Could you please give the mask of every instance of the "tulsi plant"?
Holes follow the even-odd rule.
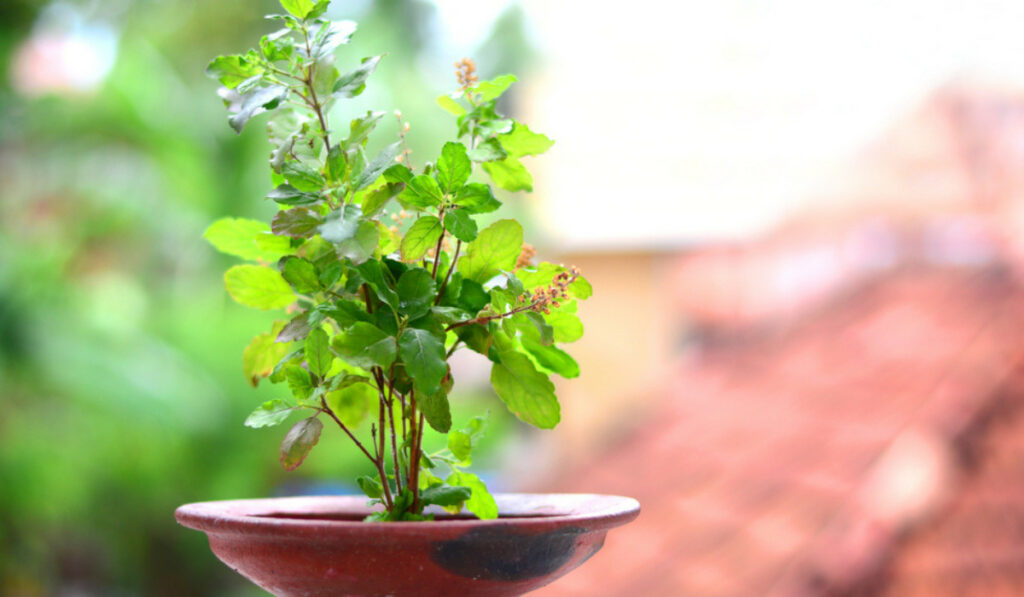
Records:
[[[264,310],[283,310],[287,315],[253,339],[243,352],[244,374],[254,387],[263,380],[282,385],[290,396],[261,404],[244,423],[254,428],[278,425],[297,413],[303,416],[285,435],[280,451],[281,464],[289,471],[299,466],[319,439],[324,423],[337,426],[372,464],[377,474],[356,479],[365,494],[384,506],[367,520],[387,521],[432,519],[423,509],[431,504],[455,513],[465,508],[481,518],[496,518],[497,508],[484,483],[467,468],[486,421],[475,417],[464,429],[453,429],[449,400],[454,381],[448,361],[457,350],[469,349],[489,358],[494,392],[518,419],[541,428],[553,428],[560,420],[560,408],[549,376],[577,377],[580,367],[558,344],[574,342],[583,334],[576,301],[591,296],[591,287],[575,268],[533,262],[533,252],[518,221],[500,218],[481,230],[477,217],[502,208],[489,182],[506,191],[532,191],[532,178],[520,159],[545,152],[554,141],[497,112],[496,101],[516,79],[511,74],[479,82],[471,60],[456,62],[459,90],[438,98],[438,105],[457,119],[457,140],[445,143],[435,161],[414,169],[405,140],[409,128],[398,111],[399,138],[372,156],[366,154],[367,140],[385,114],[372,110],[339,127],[327,118],[336,101],[360,95],[383,56],[368,56],[345,71],[335,66],[335,50],[350,40],[356,24],[323,18],[330,0],[280,0],[285,13],[267,17],[284,25],[245,54],[216,57],[207,69],[223,86],[219,92],[229,110],[229,125],[238,133],[257,114],[270,112],[267,130],[272,146],[269,162],[274,187],[266,196],[280,207],[270,222],[230,217],[213,222],[204,235],[217,249],[249,262],[229,268],[224,277],[229,296],[243,305]],[[421,448],[426,425],[447,436],[447,448],[429,455]]]

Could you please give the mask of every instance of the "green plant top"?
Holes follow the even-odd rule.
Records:
[[[477,165],[496,187],[510,191],[532,190],[532,179],[520,159],[545,152],[554,141],[497,112],[496,101],[516,79],[511,74],[479,82],[471,60],[457,62],[458,91],[438,98],[439,106],[457,118],[457,140],[445,143],[436,161],[414,169],[405,141],[409,128],[398,111],[399,139],[371,157],[366,152],[367,140],[384,113],[372,111],[351,120],[346,127],[332,126],[327,115],[336,101],[360,95],[382,56],[368,57],[346,73],[335,67],[335,49],[349,41],[356,24],[323,19],[329,0],[281,0],[286,14],[267,16],[284,24],[246,54],[216,57],[207,69],[223,86],[219,92],[230,112],[229,125],[238,132],[258,113],[272,112],[267,128],[273,148],[269,161],[275,187],[266,196],[280,207],[269,223],[236,217],[217,220],[204,235],[219,250],[250,262],[226,270],[226,291],[240,304],[263,310],[284,310],[288,315],[254,338],[243,353],[244,373],[254,386],[265,378],[289,388],[290,397],[262,403],[244,423],[252,428],[279,425],[295,412],[305,414],[286,434],[279,455],[285,469],[296,469],[319,439],[324,420],[337,425],[374,466],[378,475],[356,480],[365,493],[385,506],[372,520],[424,520],[423,507],[434,504],[456,513],[464,507],[481,518],[497,517],[495,502],[480,479],[466,470],[485,422],[478,417],[462,430],[453,430],[448,396],[454,382],[448,360],[459,349],[474,350],[491,360],[491,382],[498,397],[523,422],[550,429],[560,421],[560,408],[549,375],[578,376],[579,365],[556,344],[576,341],[583,335],[575,300],[588,298],[592,289],[576,269],[548,263],[532,264],[533,252],[518,221],[500,218],[481,230],[476,217],[502,208],[490,184],[475,176]],[[423,454],[422,439],[426,424],[448,437],[446,450]],[[356,433],[365,417],[371,417],[368,437]]]

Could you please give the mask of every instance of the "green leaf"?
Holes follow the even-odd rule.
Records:
[[[431,395],[418,395],[418,405],[423,413],[426,420],[430,426],[440,433],[446,433],[450,430],[452,423],[449,403],[446,390],[443,388],[438,392]]]
[[[334,358],[330,350],[328,335],[324,330],[318,327],[312,330],[308,336],[305,343],[305,355],[307,364],[311,373],[319,377],[323,378],[331,368]]]
[[[279,204],[292,206],[303,205],[310,205],[318,202],[322,199],[319,194],[313,193],[303,192],[288,184],[281,184],[266,195],[266,198],[274,201]]]
[[[283,8],[292,15],[300,19],[304,19],[313,9],[313,4],[311,0],[280,0],[280,3]]]
[[[523,230],[520,224],[514,220],[506,219],[498,221],[481,231],[477,239],[470,244],[465,255],[458,263],[458,271],[466,278],[482,284],[504,270],[512,270],[521,252],[523,241]]]
[[[310,47],[310,56],[320,64],[332,59],[334,50],[342,44],[348,44],[358,25],[352,21],[327,21],[311,28],[313,41]],[[318,95],[323,98],[330,92],[330,88],[317,88]],[[309,19],[320,9],[316,9],[306,17]]]
[[[263,74],[263,67],[256,61],[250,60],[247,56],[239,55],[229,55],[215,57],[206,68],[206,74],[217,79],[221,84],[230,89],[235,88],[245,80]]]
[[[512,350],[504,350],[499,352],[501,361],[493,365],[490,379],[495,391],[511,412],[525,422],[541,428],[549,429],[555,427],[560,419],[560,406],[554,392],[554,387],[546,375],[538,371],[534,365],[526,355]]]
[[[459,305],[472,314],[476,314],[485,306],[489,303],[490,297],[488,293],[479,282],[465,278],[462,282],[458,301]]]
[[[359,265],[356,269],[365,282],[370,286],[379,299],[393,308],[397,308],[398,302],[398,298],[397,294],[390,285],[389,285],[380,261],[375,260],[371,260]]]
[[[545,320],[553,329],[555,343],[571,343],[580,339],[583,335],[584,331],[582,323],[577,315],[568,311],[564,308],[556,310],[545,316]]]
[[[284,261],[282,275],[287,282],[290,283],[295,292],[302,294],[310,294],[320,290],[320,283],[314,264],[304,258],[290,257]]]
[[[488,81],[480,81],[473,89],[476,93],[480,94],[482,101],[486,102],[497,98],[503,94],[517,79],[514,75],[509,74],[505,74]]]
[[[548,371],[556,373],[565,378],[575,378],[579,376],[580,370],[578,363],[566,352],[552,345],[544,345],[540,342],[528,337],[522,337],[521,342],[522,346],[536,361],[539,366]]]
[[[460,190],[454,201],[455,204],[465,209],[470,213],[476,214],[492,212],[498,209],[502,204],[495,198],[490,186],[482,183],[469,183]]]
[[[327,170],[328,178],[333,182],[339,182],[343,180],[347,165],[347,153],[337,144],[329,149],[327,163]]]
[[[252,386],[256,387],[260,379],[270,376],[275,366],[289,353],[289,344],[276,342],[276,337],[282,330],[284,326],[283,322],[277,322],[270,332],[257,335],[244,350],[242,358],[243,373]]]
[[[451,474],[446,481],[449,485],[465,487],[471,490],[471,497],[465,502],[465,507],[479,518],[486,520],[498,518],[499,514],[497,505],[483,481],[471,473],[458,471]]]
[[[235,301],[243,305],[263,310],[282,308],[292,304],[296,298],[290,286],[279,273],[267,267],[252,265],[237,265],[226,271],[224,278],[227,291]]]
[[[331,212],[319,229],[320,236],[326,241],[334,243],[341,243],[355,237],[361,221],[362,213],[359,206],[348,204]]]
[[[401,312],[411,320],[415,319],[427,313],[436,296],[436,289],[434,280],[429,272],[425,269],[416,267],[408,270],[400,277],[396,285],[396,289],[399,299],[399,305]]]
[[[337,252],[339,256],[349,259],[352,263],[357,265],[366,261],[374,254],[379,242],[379,231],[375,222],[368,220],[361,220],[353,237],[336,244]]]
[[[444,193],[453,193],[467,182],[472,170],[472,164],[467,155],[467,148],[460,142],[446,142],[442,149],[441,155],[436,164],[436,174],[439,185]]]
[[[373,499],[377,499],[381,498],[383,494],[383,490],[382,486],[378,480],[372,477],[366,476],[361,476],[356,479],[358,485],[368,498]]]
[[[407,328],[401,335],[398,340],[400,356],[405,365],[406,372],[413,380],[414,386],[418,394],[422,396],[432,396],[440,390],[440,384],[448,369],[445,357],[445,350],[443,342],[426,330]]]
[[[328,392],[325,396],[325,401],[329,407],[342,422],[349,428],[357,427],[366,417],[370,411],[371,405],[376,403],[378,399],[377,391],[367,383],[354,383]],[[365,381],[366,377],[351,376]]]
[[[311,329],[309,321],[308,313],[304,312],[297,315],[288,322],[276,337],[275,341],[279,343],[285,343],[303,339],[307,337]]]
[[[362,322],[357,322],[347,329],[335,336],[332,343],[333,348],[348,362],[353,365],[368,370],[374,366],[389,367],[394,362],[396,354],[395,339],[373,324]]]
[[[434,178],[428,175],[417,175],[407,182],[406,187],[401,194],[399,198],[412,206],[424,209],[440,205],[443,201],[443,196],[440,188],[437,182]],[[395,170],[388,170],[397,173],[402,172],[400,168]]]
[[[471,455],[472,447],[472,441],[470,435],[462,431],[454,431],[449,433],[447,445],[449,449],[458,461],[467,461]]]
[[[271,62],[282,61],[288,61],[292,57],[294,50],[294,41],[289,35],[292,31],[287,28],[282,28],[275,32],[261,37],[260,44],[260,49],[267,61]]]
[[[446,111],[455,116],[460,117],[466,114],[466,110],[454,99],[448,95],[441,95],[436,100],[438,105]]]
[[[479,162],[486,162],[504,159],[508,154],[496,138],[491,138],[479,144],[468,152],[468,156],[472,161]]]
[[[285,469],[291,471],[301,465],[311,449],[315,446],[319,439],[323,425],[315,416],[297,422],[286,435],[281,445],[280,454],[280,461]]]
[[[383,116],[385,112],[377,111],[368,111],[365,116],[353,119],[350,124],[350,134],[343,144],[347,148],[351,148],[363,144],[372,130],[376,127],[377,123]]]
[[[289,89],[283,86],[273,85],[273,86],[257,88],[242,95],[240,106],[229,118],[229,124],[237,133],[241,133],[244,126],[252,117],[268,110],[274,109],[288,97]]]
[[[257,246],[257,239],[263,236],[270,236],[271,228],[261,221],[241,218],[221,218],[208,227],[202,236],[219,251],[248,260],[254,260],[275,261],[290,251],[286,238],[284,244],[265,249]]]
[[[516,122],[511,132],[498,136],[499,141],[509,155],[516,158],[529,155],[537,155],[545,153],[555,142],[543,134],[532,132],[527,126]]]
[[[374,183],[381,175],[386,170],[395,164],[395,160],[401,150],[401,141],[389,145],[380,151],[361,173],[355,189],[360,190]]]
[[[295,408],[280,400],[275,399],[264,403],[250,414],[245,420],[244,425],[253,428],[258,428],[275,426],[285,421]]]
[[[371,217],[376,215],[388,202],[399,194],[404,188],[404,184],[400,183],[387,183],[380,187],[365,194],[361,194],[360,204],[365,217]]]
[[[298,365],[289,365],[284,368],[284,377],[294,397],[301,402],[306,400],[312,395],[314,388],[310,372]]]
[[[383,174],[386,180],[392,183],[401,183],[407,185],[411,183],[415,177],[415,176],[411,169],[402,164],[394,164],[394,165],[385,170]]]
[[[431,215],[425,215],[416,220],[406,233],[400,245],[401,259],[406,262],[414,262],[420,260],[432,248],[436,245],[442,234],[443,230],[440,220],[436,217]]]
[[[360,66],[355,69],[340,76],[336,82],[333,89],[333,95],[341,97],[350,98],[360,95],[365,88],[367,79],[371,73],[375,70],[383,55],[379,55],[362,59]]]
[[[290,209],[283,210],[276,213],[271,222],[271,229],[274,235],[295,238],[309,238],[315,235],[323,220],[318,214],[304,207],[298,207]]]
[[[298,190],[304,192],[319,192],[323,187],[325,182],[322,176],[317,172],[311,168],[300,162],[294,160],[285,162],[282,168],[282,174],[291,185]]]
[[[518,159],[509,156],[502,160],[483,163],[483,168],[498,187],[510,191],[533,191],[533,180],[530,174]]]
[[[471,242],[477,238],[478,233],[477,224],[466,210],[462,209],[452,209],[445,213],[444,226],[452,235],[464,242]]]
[[[472,490],[467,487],[458,487],[447,485],[439,485],[428,488],[420,493],[420,500],[426,505],[451,506],[460,506],[471,497]]]

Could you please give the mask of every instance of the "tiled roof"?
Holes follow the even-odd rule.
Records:
[[[906,267],[885,274],[831,300],[798,323],[735,343],[721,339],[677,370],[669,394],[648,424],[587,467],[561,480],[558,490],[617,493],[638,497],[644,509],[638,521],[612,532],[604,549],[582,568],[536,594],[542,596],[711,596],[864,594],[925,595],[1009,594],[1024,594],[1024,415],[1013,408],[1024,392],[1024,289],[1001,268]]]

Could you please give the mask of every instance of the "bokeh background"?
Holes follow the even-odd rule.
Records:
[[[432,156],[455,127],[432,99],[453,87],[452,62],[472,55],[486,77],[513,71],[519,78],[503,108],[558,141],[549,154],[533,160],[537,192],[508,201],[545,259],[580,265],[597,292],[580,310],[588,333],[574,349],[584,375],[560,387],[564,421],[555,432],[536,432],[508,416],[486,386],[486,369],[469,357],[459,359],[458,417],[490,411],[490,429],[475,469],[497,490],[613,492],[639,497],[645,510],[636,523],[612,533],[596,559],[537,595],[1024,595],[1024,410],[1024,260],[1024,6],[1008,0],[838,3],[811,0],[595,3],[541,0],[336,0],[329,16],[359,20],[360,32],[340,56],[341,65],[388,52],[365,94],[334,109],[336,123],[369,109],[403,110],[415,158]],[[272,317],[236,306],[225,294],[220,275],[230,263],[201,240],[206,225],[224,215],[268,217],[265,138],[258,126],[234,136],[203,69],[212,55],[243,51],[272,26],[261,15],[279,10],[271,0],[4,0],[0,5],[0,596],[260,595],[212,557],[202,536],[174,525],[172,509],[188,501],[305,493],[355,492],[347,483],[362,465],[340,437],[327,437],[297,473],[283,473],[275,457],[281,430],[249,430],[240,421],[274,389],[249,387],[241,374],[240,350]],[[375,142],[382,146],[396,131],[389,122]]]

